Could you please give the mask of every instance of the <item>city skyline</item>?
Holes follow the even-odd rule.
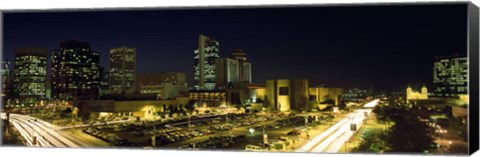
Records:
[[[108,70],[109,48],[126,45],[137,47],[137,74],[178,71],[186,73],[189,87],[193,86],[193,51],[197,46],[197,35],[204,34],[220,42],[220,57],[228,57],[234,49],[244,49],[253,65],[252,74],[254,83],[263,83],[269,79],[298,78],[307,78],[312,86],[321,83],[328,86],[365,88],[370,87],[382,90],[401,91],[409,84],[419,87],[424,84],[431,88],[433,65],[436,56],[466,53],[466,31],[462,28],[466,27],[466,19],[457,18],[467,13],[461,12],[467,8],[463,5],[443,5],[431,6],[391,6],[384,8],[377,6],[352,7],[284,8],[275,8],[265,12],[260,9],[235,9],[179,10],[135,11],[72,12],[66,13],[20,13],[4,15],[5,48],[3,52],[7,60],[13,61],[13,49],[29,45],[48,48],[50,57],[52,50],[58,49],[58,43],[71,38],[90,43],[93,50],[100,53],[100,65]],[[203,19],[202,25],[192,25],[200,17],[210,17]],[[124,25],[116,25],[117,21],[129,20],[133,21]],[[31,24],[38,24],[38,28],[24,27]],[[59,26],[63,22],[69,26],[68,29]],[[76,21],[90,21],[76,24]],[[313,68],[318,70],[314,73],[310,72]],[[447,8],[449,13],[442,13]],[[332,16],[329,12],[336,12]],[[89,16],[95,13],[95,17]],[[389,16],[390,20],[384,18]]]
[[[476,23],[468,13],[478,13],[478,8],[465,2],[448,4],[333,6],[238,8],[139,10],[96,11],[6,13],[1,16],[5,18],[5,48],[2,53],[2,89],[0,121],[2,125],[1,145],[37,147],[98,148],[118,148],[276,152],[330,153],[377,153],[384,154],[407,153],[436,154],[466,154],[477,149],[470,133],[477,132],[472,124],[479,120],[468,116],[478,112],[474,86],[478,83],[478,75],[474,70],[479,65],[475,59],[478,37],[469,34]]]

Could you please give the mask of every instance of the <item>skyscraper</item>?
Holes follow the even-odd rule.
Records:
[[[468,93],[468,58],[464,55],[456,54],[449,56],[443,56],[435,57],[434,67],[433,74],[434,88],[434,92],[436,96],[447,97],[457,97],[461,95],[464,95]]]
[[[241,49],[237,49],[232,52],[232,58],[236,59],[239,64],[239,82],[246,83],[251,83],[252,81],[251,67],[251,63],[247,61],[247,54]]]
[[[243,50],[239,49],[232,51],[232,56],[228,58],[221,58],[217,59],[216,64],[216,86],[219,88],[226,88],[230,83],[234,84],[241,83],[251,83],[251,64],[247,60],[246,54]]]
[[[113,48],[110,49],[110,64],[109,79],[109,83],[110,91],[116,93],[132,93],[135,91],[136,77],[136,48],[132,48],[124,46]]]
[[[107,70],[105,70],[105,68],[100,66],[100,78],[99,95],[101,95],[105,94],[110,93],[109,90],[109,71]]]
[[[2,61],[0,69],[1,77],[2,77],[1,88],[2,91],[1,96],[3,101],[5,99],[3,98],[9,96],[10,92],[8,87],[10,83],[10,66],[11,66],[9,61]]]
[[[52,65],[51,74],[52,98],[57,99],[69,100],[76,99],[98,98],[99,91],[100,77],[99,57],[99,53],[91,50],[91,47],[89,43],[73,40],[68,40],[60,43],[60,49],[52,51]]]
[[[238,66],[240,66],[238,61],[232,58],[218,58],[216,62],[216,87],[219,88],[228,88],[230,83],[231,84],[239,83],[240,67]]]
[[[15,83],[14,91],[15,95],[20,99],[21,103],[28,105],[32,105],[46,96],[46,82],[47,56],[48,50],[44,48],[24,47],[26,48],[19,48],[15,50],[14,75],[14,85]]]
[[[198,48],[194,52],[194,89],[210,90],[214,89],[216,85],[215,84],[216,71],[215,70],[215,62],[219,57],[220,50],[218,41],[213,40],[208,37],[204,35],[200,35],[198,41]]]

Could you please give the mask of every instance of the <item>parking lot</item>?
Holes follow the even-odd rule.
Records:
[[[116,146],[123,147],[150,147],[155,143],[155,148],[190,149],[217,149],[244,150],[247,144],[260,145],[264,140],[262,135],[264,130],[268,135],[270,140],[274,140],[287,136],[291,139],[296,140],[306,135],[305,130],[305,118],[297,115],[271,114],[267,115],[245,114],[227,114],[225,115],[216,115],[201,117],[193,117],[174,120],[162,121],[146,121],[130,122],[119,124],[112,124],[93,126],[83,129],[83,132],[97,138]],[[318,125],[332,119],[327,116],[322,116],[318,122],[312,117],[308,118],[308,125]]]

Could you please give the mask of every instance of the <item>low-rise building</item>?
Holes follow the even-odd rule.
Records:
[[[266,80],[266,102],[271,110],[284,112],[293,110],[298,111],[303,111],[306,109],[308,100],[308,79],[279,79],[277,80]]]
[[[173,107],[183,110],[189,103],[189,99],[186,97],[179,97],[179,98],[168,100],[78,100],[74,101],[74,106],[78,108],[80,112],[83,111],[90,111],[90,118],[96,118],[113,115],[120,116],[137,116],[143,118],[149,119],[154,117],[161,113],[167,113]]]
[[[422,86],[421,91],[422,92],[414,91],[410,85],[409,85],[406,90],[406,100],[408,104],[410,102],[408,101],[415,100],[428,100],[428,91],[425,85]]]
[[[309,90],[309,94],[310,100],[313,100],[319,103],[321,103],[329,100],[333,100],[334,105],[338,105],[340,101],[341,97],[343,93],[343,89],[341,88],[337,88],[319,87],[310,87]]]

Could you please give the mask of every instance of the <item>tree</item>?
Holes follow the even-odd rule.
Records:
[[[318,105],[319,105],[318,101],[314,100],[311,100],[307,102],[307,111],[310,111],[314,109],[319,110]]]
[[[345,102],[343,101],[341,102],[340,103],[338,106],[340,110],[341,108],[342,110],[346,108],[347,106]]]
[[[452,117],[447,122],[447,126],[449,126],[454,130],[455,130],[457,135],[458,135],[465,141],[469,140],[468,139],[468,127],[466,121],[465,122],[463,118],[463,117],[458,118]],[[463,121],[464,122],[466,123],[464,125]]]
[[[71,108],[67,108],[63,110],[61,110],[60,115],[60,117],[65,118],[69,117],[70,115],[71,117],[72,109]]]
[[[91,114],[90,110],[83,110],[85,111],[81,111],[79,114],[79,117],[83,119],[84,120],[88,120],[90,116],[90,112]]]
[[[185,110],[186,108],[187,112],[192,113],[195,109],[195,101],[190,101],[185,105]]]
[[[426,123],[420,121],[418,118],[421,112],[416,111],[418,110],[397,109],[393,110],[388,108],[385,113],[389,115],[385,117],[393,120],[395,125],[391,129],[389,133],[390,137],[387,142],[389,146],[393,152],[424,152],[424,150],[428,150],[432,143],[433,143],[433,139],[430,135]]]
[[[384,137],[387,135],[383,134],[366,134],[366,135],[363,139],[363,140],[358,147],[353,150],[355,152],[364,152],[381,153],[387,149],[387,144]]]

